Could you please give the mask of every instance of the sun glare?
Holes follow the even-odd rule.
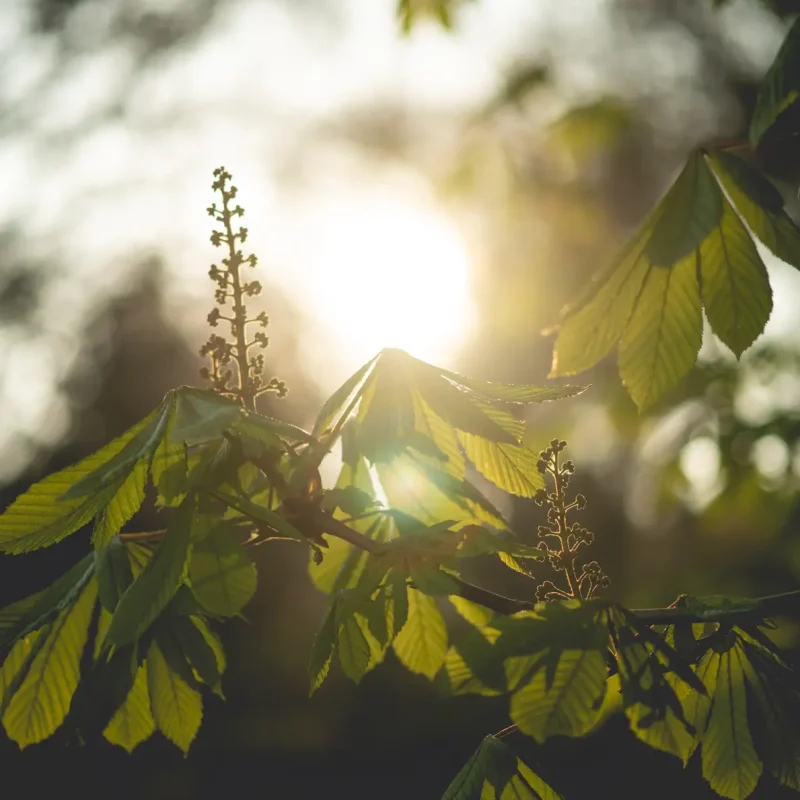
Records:
[[[321,208],[307,227],[302,273],[292,277],[302,284],[304,310],[310,319],[317,354],[322,348],[342,367],[352,368],[368,359],[384,347],[397,347],[432,363],[448,362],[472,326],[473,306],[470,290],[470,265],[464,242],[455,226],[435,210],[381,197],[373,202],[341,202]]]

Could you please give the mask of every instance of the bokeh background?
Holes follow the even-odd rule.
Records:
[[[800,2],[744,0],[476,0],[457,7],[451,32],[427,21],[402,37],[394,0],[2,0],[0,23],[0,507],[45,473],[76,461],[144,416],[173,385],[198,384],[197,370],[213,288],[205,274],[216,253],[208,243],[211,170],[224,163],[238,184],[271,323],[267,371],[288,381],[291,395],[262,409],[303,426],[309,424],[322,399],[383,346],[397,346],[433,363],[490,380],[536,383],[547,377],[558,310],[641,220],[697,142],[743,135],[759,82]],[[563,436],[579,469],[574,485],[590,499],[584,522],[598,534],[594,555],[613,579],[609,595],[632,606],[668,605],[679,592],[755,595],[799,588],[800,275],[766,254],[776,305],[766,333],[739,363],[709,335],[692,376],[643,417],[620,388],[613,356],[581,378],[593,387],[580,398],[531,410],[528,428],[532,447]],[[185,798],[256,797],[437,798],[484,734],[505,727],[504,703],[472,698],[445,699],[391,660],[355,688],[337,673],[314,699],[307,699],[306,662],[325,602],[306,577],[304,553],[276,544],[259,551],[260,585],[245,622],[232,622],[221,632],[229,651],[226,704],[209,697],[202,730],[187,760],[157,736],[129,757],[105,742],[78,743],[66,726],[53,740],[22,752],[0,740],[0,782],[14,796]],[[712,798],[694,763],[684,773],[675,759],[643,748],[617,721],[580,743],[558,739],[541,748],[511,741],[536,759],[569,798]],[[83,553],[88,536],[79,534],[47,552],[0,559],[0,601],[7,602],[46,584]],[[524,537],[542,520],[532,502],[505,502]],[[796,653],[797,630],[784,624],[777,635]],[[523,596],[533,588],[510,577],[504,589]],[[783,793],[766,785],[757,796],[778,799]]]

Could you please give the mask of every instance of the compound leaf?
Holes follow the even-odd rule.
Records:
[[[445,623],[434,598],[410,588],[407,593],[408,603],[408,617],[393,642],[393,649],[401,663],[413,673],[421,674],[432,680],[444,662],[447,652],[447,632]]]
[[[61,725],[69,710],[80,676],[80,663],[97,594],[96,584],[92,581],[84,588],[74,604],[60,612],[51,625],[39,634],[37,651],[30,662],[26,675],[8,703],[2,719],[7,734],[22,748],[46,739]]]

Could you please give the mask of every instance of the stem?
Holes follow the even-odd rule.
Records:
[[[231,323],[236,342],[235,354],[240,380],[240,397],[243,405],[247,410],[255,411],[255,396],[251,388],[247,355],[245,309],[239,271],[241,260],[236,248],[236,237],[233,231],[231,223],[232,215],[229,209],[229,193],[223,189],[222,195],[223,203],[222,221],[225,229],[225,237],[228,248],[228,271],[231,278],[233,293],[233,306],[234,318]]]
[[[558,537],[561,544],[561,557],[570,591],[572,597],[579,599],[583,597],[580,587],[580,582],[575,572],[575,558],[568,545],[568,533],[567,516],[565,506],[565,498],[559,468],[559,454],[556,449],[553,456],[553,466],[552,473],[554,480],[555,490],[557,501],[556,507],[558,511]]]

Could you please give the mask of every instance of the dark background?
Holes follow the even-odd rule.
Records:
[[[737,1],[714,13],[709,2],[654,0],[532,4],[536,14],[498,0],[464,8],[452,33],[422,25],[389,71],[407,91],[374,90],[325,114],[302,110],[309,91],[301,65],[287,62],[272,91],[254,99],[242,77],[262,59],[265,73],[280,63],[282,28],[269,20],[288,20],[335,75],[349,49],[396,46],[392,2],[113,2],[21,0],[15,36],[2,38],[4,76],[27,75],[28,60],[47,49],[47,70],[0,88],[0,158],[7,157],[4,215],[0,223],[0,415],[2,507],[42,475],[80,459],[145,416],[169,388],[196,380],[211,287],[201,280],[214,254],[204,243],[204,195],[181,188],[205,185],[213,167],[250,153],[253,170],[234,174],[246,197],[269,179],[280,207],[327,181],[344,187],[366,170],[401,169],[422,181],[469,241],[477,322],[446,366],[491,380],[542,382],[549,368],[552,339],[541,335],[559,309],[656,200],[692,144],[717,137],[744,135],[759,78],[773,56],[796,4]],[[557,435],[568,439],[579,472],[573,485],[590,499],[583,523],[598,534],[594,555],[613,579],[609,595],[631,606],[665,605],[681,592],[757,595],[799,588],[797,405],[800,386],[796,307],[800,286],[794,273],[770,260],[777,305],[767,336],[738,364],[709,336],[692,376],[647,415],[640,417],[620,386],[613,357],[582,378],[594,387],[578,400],[535,409],[529,414],[530,443],[537,447]],[[270,797],[437,798],[483,736],[508,724],[503,701],[438,697],[426,680],[406,674],[391,657],[356,688],[336,672],[314,699],[307,698],[306,662],[325,601],[306,578],[305,555],[278,544],[258,549],[259,589],[245,622],[232,622],[221,631],[229,653],[225,703],[209,696],[200,733],[186,760],[157,734],[130,756],[104,742],[78,743],[67,723],[52,740],[21,752],[7,739],[0,741],[2,788],[36,798],[59,792],[87,797],[212,798],[249,792]],[[614,719],[599,733],[580,741],[556,740],[539,749],[520,737],[509,739],[568,797],[711,797],[695,759],[684,772],[675,758],[651,752]],[[262,297],[273,322],[267,370],[288,380],[291,394],[261,410],[307,426],[324,395],[348,374],[323,340],[309,342],[309,310],[275,277]],[[458,105],[426,102],[414,58],[436,65],[425,45],[446,65],[456,47],[494,73],[491,87]],[[49,551],[0,559],[0,601],[8,602],[46,584],[85,552],[88,536],[82,532]],[[63,89],[74,69],[119,47],[128,65],[102,99],[81,103],[91,88]],[[150,81],[206,46],[210,72],[176,71],[166,117],[142,118],[142,103],[159,103]],[[138,140],[91,176],[93,135],[110,127]],[[232,20],[254,6],[264,10],[263,45],[236,41]],[[520,14],[515,43],[488,55],[479,43]],[[532,539],[541,514],[530,502],[510,504],[516,528]],[[215,145],[192,151],[190,139],[223,125]],[[786,622],[776,634],[793,654],[798,642],[796,627]],[[531,588],[511,575],[502,586],[508,593],[529,597]],[[212,74],[228,74],[219,93],[197,89]],[[162,229],[149,216],[161,203],[171,217]],[[247,222],[269,233],[270,215],[258,213]],[[754,796],[779,799],[781,791],[765,783]],[[46,205],[60,175],[61,206]],[[406,309],[409,326],[425,326],[427,320]],[[266,259],[271,274],[281,272],[280,259]],[[129,199],[144,186],[146,207]],[[335,365],[320,378],[316,363]]]

